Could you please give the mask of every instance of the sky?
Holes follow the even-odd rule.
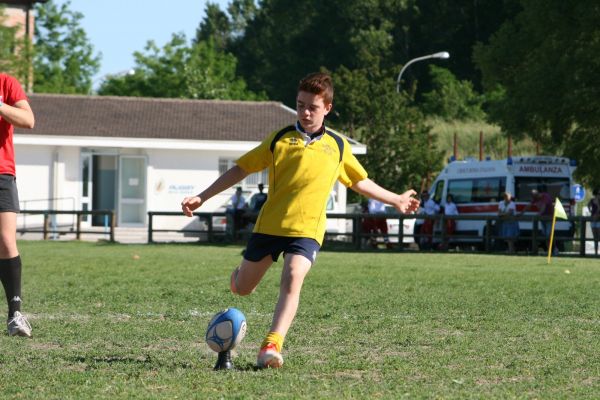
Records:
[[[207,1],[200,0],[71,0],[69,9],[82,13],[84,17],[80,22],[94,48],[94,54],[101,53],[101,64],[99,72],[93,78],[93,85],[96,89],[107,74],[120,74],[132,69],[135,65],[133,55],[134,51],[143,51],[148,40],[154,40],[160,48],[170,40],[173,33],[183,32],[189,41],[195,36],[196,30],[203,17]],[[229,0],[210,0],[211,3],[215,3],[225,10]],[[54,0],[55,4],[62,5],[69,0]]]

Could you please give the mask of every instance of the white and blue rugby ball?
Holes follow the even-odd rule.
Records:
[[[212,350],[216,352],[221,352],[231,350],[237,346],[246,335],[246,319],[243,313],[235,308],[231,307],[216,314],[209,323],[206,332],[205,341]]]

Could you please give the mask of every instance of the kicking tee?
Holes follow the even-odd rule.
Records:
[[[367,178],[368,174],[352,153],[347,140],[325,128],[321,132],[319,136],[307,138],[297,127],[290,126],[278,131],[273,132],[258,146],[244,155],[236,161],[237,165],[250,174],[269,168],[269,188],[267,200],[260,212],[254,229],[255,233],[292,237],[304,237],[311,238],[322,244],[326,227],[326,204],[334,184],[339,181],[347,187]]]

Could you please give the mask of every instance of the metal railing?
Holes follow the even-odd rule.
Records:
[[[114,210],[75,210],[71,211],[63,210],[21,210],[19,214],[36,215],[43,215],[43,221],[41,226],[34,227],[22,226],[17,228],[17,233],[41,233],[44,240],[50,239],[50,236],[55,237],[69,233],[74,233],[77,240],[80,240],[82,234],[107,235],[109,241],[114,242],[115,238],[115,215]],[[105,215],[105,221],[104,230],[82,229],[81,224],[84,215]],[[53,218],[58,215],[75,215],[75,227],[71,226],[68,230],[62,229],[52,222]]]
[[[25,210],[30,209],[35,210],[57,208],[64,210],[71,210],[75,211],[75,205],[76,201],[75,197],[54,197],[56,198],[33,199],[19,200],[20,210]],[[19,222],[24,229],[26,229],[28,224],[27,215],[21,212],[19,215]],[[74,217],[69,223],[74,228],[76,221]]]

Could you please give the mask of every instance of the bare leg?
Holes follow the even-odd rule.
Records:
[[[0,212],[0,259],[6,259],[13,258],[19,255],[16,242],[16,213],[12,212]]]
[[[233,293],[243,296],[251,294],[255,289],[268,269],[273,263],[273,261],[270,255],[257,262],[255,262],[243,259],[241,265],[232,272],[231,281],[232,283],[231,288]]]
[[[289,329],[296,314],[299,303],[300,294],[304,279],[310,269],[312,264],[310,260],[301,255],[293,254],[286,254],[284,262],[284,266],[281,277],[280,292],[278,302],[275,309],[271,327],[271,332],[276,332],[285,337]]]

